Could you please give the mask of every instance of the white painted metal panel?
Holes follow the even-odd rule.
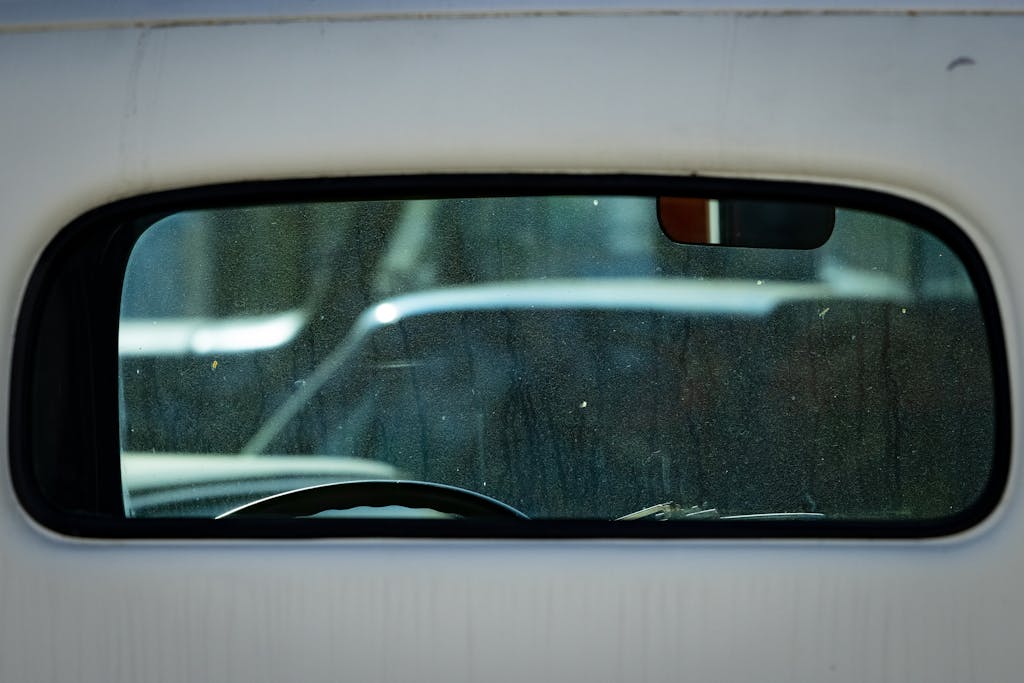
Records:
[[[154,190],[232,180],[444,171],[625,171],[809,179],[887,190],[933,206],[957,221],[977,244],[993,276],[1006,327],[1015,407],[1019,401],[1024,242],[1018,225],[1024,17],[986,16],[683,14],[675,16],[525,16],[195,25],[0,34],[0,232],[0,317],[9,332],[0,339],[0,356],[10,358],[11,336],[24,284],[41,249],[68,220],[103,202]],[[527,680],[1009,681],[1024,668],[1024,602],[1017,584],[1024,569],[1024,513],[1015,476],[1002,506],[986,524],[958,537],[922,542],[440,542],[416,541],[174,542],[85,541],[58,537],[32,523],[19,508],[7,477],[0,486],[0,681]]]
[[[1019,13],[1024,11],[1022,0],[861,0],[646,0],[639,2],[624,0],[563,0],[557,3],[532,0],[391,0],[387,4],[371,0],[306,0],[301,3],[283,3],[278,0],[179,0],[173,3],[159,0],[0,0],[0,23],[8,30],[51,30],[58,27],[125,27],[181,23],[297,21],[332,19],[362,20],[388,18],[479,17],[493,15],[540,15],[629,14],[730,13],[785,14],[872,13],[908,14],[927,13],[962,14]]]

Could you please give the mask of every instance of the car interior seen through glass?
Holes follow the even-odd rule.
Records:
[[[131,249],[121,291],[117,368],[122,517],[130,519],[309,519],[477,520],[604,520],[630,527],[756,523],[823,528],[835,523],[912,523],[948,519],[974,507],[990,487],[997,455],[997,393],[988,322],[971,273],[948,241],[922,226],[878,211],[790,196],[743,203],[721,198],[596,193],[471,196],[442,196],[290,201],[179,208],[149,219]]]

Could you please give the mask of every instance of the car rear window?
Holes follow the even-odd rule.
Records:
[[[890,197],[806,185],[722,182],[699,185],[662,179],[505,179],[459,179],[349,192],[343,180],[327,191],[240,192],[228,199],[176,195],[158,212],[141,202],[118,221],[121,237],[101,257],[119,263],[104,323],[110,361],[97,380],[108,383],[105,442],[78,471],[104,472],[71,507],[123,530],[155,522],[216,536],[315,527],[317,534],[384,533],[555,535],[916,535],[960,528],[991,510],[1003,481],[1006,400],[998,323],[981,263],[962,234],[935,213]],[[68,494],[52,467],[75,455],[60,448],[32,464],[45,489]],[[672,218],[670,199],[697,210]]]

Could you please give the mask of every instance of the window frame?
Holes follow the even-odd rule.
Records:
[[[1012,424],[1008,368],[1002,324],[994,290],[980,254],[962,230],[940,213],[910,200],[875,191],[816,183],[650,175],[514,174],[445,174],[241,182],[159,192],[118,201],[89,211],[61,230],[45,249],[33,271],[19,313],[13,350],[9,439],[11,475],[18,500],[33,519],[55,532],[76,537],[143,539],[188,538],[473,538],[477,539],[772,538],[926,538],[956,534],[981,522],[999,505],[1008,481]],[[130,251],[141,233],[159,218],[178,211],[265,205],[296,202],[528,195],[681,195],[739,199],[774,199],[833,204],[853,209],[873,211],[912,224],[937,236],[960,258],[976,292],[988,338],[994,396],[994,448],[990,478],[974,504],[952,516],[935,520],[824,521],[812,523],[794,520],[625,524],[600,520],[536,520],[525,522],[499,520],[277,519],[161,519],[124,517],[121,488],[118,404],[118,325],[123,281]],[[35,473],[39,463],[56,462],[70,445],[81,451],[73,476],[81,491],[61,491],[61,495],[95,501],[94,509],[73,511],[54,504]]]

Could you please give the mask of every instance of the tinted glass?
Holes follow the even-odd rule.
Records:
[[[534,518],[721,520],[936,520],[954,515],[974,504],[990,479],[995,448],[993,375],[984,317],[970,278],[953,250],[922,228],[878,214],[838,207],[829,241],[814,249],[702,246],[672,242],[659,227],[654,197],[549,196],[535,197],[329,202],[178,212],[153,223],[133,247],[124,282],[120,325],[121,465],[127,515],[143,517],[212,517],[266,496],[328,482],[406,480],[439,483],[496,499]],[[331,515],[457,517],[429,501],[385,494],[342,501]]]

